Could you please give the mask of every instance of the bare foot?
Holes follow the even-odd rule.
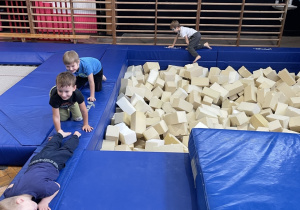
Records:
[[[103,74],[102,80],[105,81],[107,80],[106,76],[104,75]]]
[[[212,49],[212,46],[211,48],[208,42],[205,42],[204,45],[206,47],[209,49]]]
[[[201,57],[202,56],[198,55],[193,62],[194,63],[196,63]]]

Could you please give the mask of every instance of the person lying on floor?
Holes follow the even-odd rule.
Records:
[[[21,177],[21,178],[7,188],[3,194],[5,198],[0,203],[0,210],[28,209],[50,210],[49,205],[51,201],[57,194],[61,186],[55,181],[59,175],[59,170],[65,167],[65,163],[73,154],[79,143],[79,137],[82,135],[76,130],[73,135],[62,145],[62,139],[72,134],[69,132],[59,132],[55,134],[42,150],[31,158],[27,171]]]

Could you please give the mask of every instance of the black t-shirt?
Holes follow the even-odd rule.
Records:
[[[50,99],[49,104],[54,108],[58,108],[67,109],[71,106],[76,102],[78,102],[78,104],[81,104],[83,101],[84,103],[84,97],[82,93],[77,89],[73,92],[72,96],[67,100],[63,100],[57,93],[57,88],[55,87],[51,90],[50,95]]]

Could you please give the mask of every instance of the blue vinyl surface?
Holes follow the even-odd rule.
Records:
[[[298,202],[299,181],[295,172],[299,173],[298,161],[299,135],[287,134],[235,131],[200,129],[193,130],[189,143],[198,142],[190,147],[191,156],[194,162],[193,166],[198,173],[196,182],[197,188],[197,200],[195,194],[189,156],[186,154],[162,153],[114,152],[93,151],[101,148],[105,130],[114,112],[116,99],[120,88],[120,81],[129,65],[142,65],[148,61],[159,62],[162,70],[169,65],[183,66],[192,63],[193,59],[184,48],[170,49],[160,46],[103,45],[38,43],[13,43],[2,42],[0,46],[0,64],[40,65],[38,68],[10,89],[0,96],[0,165],[25,165],[14,180],[18,179],[25,172],[28,163],[27,159],[42,148],[47,138],[54,133],[51,109],[49,103],[49,90],[54,85],[57,74],[65,70],[62,60],[63,53],[67,50],[76,50],[80,57],[88,56],[95,57],[101,60],[107,81],[103,83],[103,91],[96,93],[97,101],[89,109],[89,124],[95,129],[90,133],[83,132],[79,146],[58,179],[61,189],[58,195],[51,203],[52,209],[93,209],[94,205],[100,209],[198,209],[243,209],[271,209],[276,205],[282,209],[293,209]],[[298,72],[300,64],[299,49],[279,48],[265,48],[261,49],[225,47],[215,47],[211,50],[205,49],[198,51],[202,57],[197,64],[208,68],[214,66],[224,69],[229,65],[237,69],[243,65],[251,71],[270,66],[277,71],[286,68],[291,72]],[[82,122],[67,121],[62,123],[62,128],[67,131],[81,130]],[[81,90],[87,99],[89,91],[87,86]],[[239,154],[235,148],[245,149],[244,154]],[[281,155],[285,156],[279,160],[275,158]],[[245,160],[242,155],[249,153]],[[291,202],[286,204],[288,196]],[[253,179],[258,176],[262,179]],[[250,139],[247,143],[244,139]],[[97,203],[100,198],[102,202]]]
[[[128,49],[128,55],[129,65],[140,65],[146,62],[159,62],[162,71],[163,70],[167,69],[168,65],[184,66],[187,64],[192,64],[194,59],[188,52],[185,48],[177,48],[173,49],[171,48],[167,48],[163,46],[149,46],[145,47],[137,46],[133,46]],[[201,55],[201,59],[198,62],[199,65],[205,67],[210,66],[216,66],[217,57],[218,51],[216,47],[211,50],[207,49],[196,50]]]
[[[85,151],[82,155],[75,170],[69,179],[69,183],[64,189],[63,194],[53,209],[62,210],[76,209],[77,210],[95,209],[124,210],[154,210],[164,210],[168,209],[177,210],[187,209],[192,210],[197,209],[194,187],[188,154],[174,153],[127,152],[99,151]]]
[[[300,48],[266,48],[236,47],[219,47],[218,53],[218,57],[217,66],[222,69],[224,69],[228,66],[231,66],[237,70],[244,65],[248,70],[253,71],[262,68],[273,67],[271,68],[277,71],[277,72],[285,68],[290,72],[294,72],[298,73],[299,69],[300,55]]]
[[[266,132],[207,129],[192,129],[189,142],[189,148],[192,165],[196,168],[194,175],[196,179],[198,206],[201,210],[208,209],[212,210],[217,209],[227,210],[246,209],[267,210],[280,209],[299,210],[300,200],[300,175],[300,136],[297,134]]]
[[[60,52],[64,52],[71,49],[76,50],[88,47],[89,49],[92,45],[84,44],[80,44],[76,45],[72,44],[45,43],[30,43],[8,42],[0,42],[0,64],[9,64],[32,65],[39,65],[46,61],[50,57],[55,53]],[[60,61],[61,62],[62,58]]]
[[[0,157],[0,165],[23,165],[30,156],[36,147],[42,144],[47,138],[53,129],[52,112],[49,103],[49,91],[55,84],[56,76],[61,72],[65,71],[65,67],[62,61],[62,57],[65,51],[74,49],[81,56],[92,56],[101,59],[106,49],[110,45],[85,45],[38,43],[5,43],[0,43],[0,64],[12,63],[19,64],[21,61],[23,65],[32,65],[31,61],[36,60],[36,55],[46,54],[51,55],[46,60],[40,59],[40,65],[35,70],[4,93],[0,98],[0,125],[1,129],[0,138],[0,146],[1,144]],[[5,59],[4,63],[1,59]],[[10,52],[8,53],[9,48]]]

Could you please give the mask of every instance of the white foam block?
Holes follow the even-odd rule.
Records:
[[[116,102],[119,107],[125,112],[130,115],[134,113],[136,110],[132,104],[124,97],[122,97]]]

